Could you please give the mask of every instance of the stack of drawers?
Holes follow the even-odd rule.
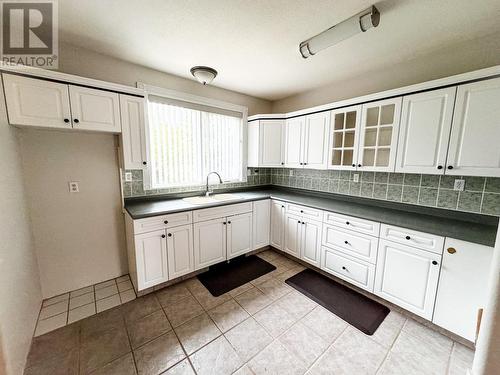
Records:
[[[326,271],[359,287],[369,291],[373,293],[376,266],[378,242],[378,237],[380,229],[380,223],[329,212],[324,213],[322,245],[321,268]]]

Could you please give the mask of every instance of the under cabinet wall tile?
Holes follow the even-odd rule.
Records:
[[[418,203],[421,205],[430,206],[436,206],[437,201],[438,189],[430,188],[422,188],[421,186],[420,190]]]
[[[487,178],[486,181],[485,189],[483,189],[487,192],[491,192],[500,193],[500,178]]]
[[[500,216],[500,194],[492,193],[485,193],[483,197],[483,200],[481,209],[481,213],[493,215]]]
[[[451,190],[445,189],[439,189],[438,197],[437,206],[441,208],[456,209],[458,200],[458,191]]]
[[[464,191],[460,192],[458,200],[458,205],[457,209],[462,211],[475,212],[480,212],[481,206],[482,196],[483,196],[481,192],[474,192]]]

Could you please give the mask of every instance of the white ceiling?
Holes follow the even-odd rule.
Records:
[[[298,46],[300,42],[372,5],[373,1],[363,0],[115,0],[61,0],[59,4],[60,39],[65,42],[158,70],[184,77],[190,77],[189,70],[193,65],[209,65],[220,72],[213,85],[271,100],[277,100],[297,93],[376,70],[432,53],[452,44],[496,33],[500,34],[500,0],[388,0],[375,3],[382,15],[379,27],[357,35],[306,60],[299,55]]]

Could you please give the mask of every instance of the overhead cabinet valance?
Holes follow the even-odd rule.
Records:
[[[485,176],[500,177],[500,77],[382,100],[286,119],[263,119],[249,122],[249,167],[276,167],[330,169],[360,171],[374,171],[472,176]]]

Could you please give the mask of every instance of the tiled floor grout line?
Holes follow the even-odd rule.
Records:
[[[379,373],[387,359],[387,358],[391,352],[394,345],[398,339],[401,334],[403,330],[403,328],[407,320],[407,318],[405,318],[405,320],[401,326],[398,332],[398,333],[389,348],[389,349],[386,353],[384,358],[381,362],[376,371],[376,374]]]

